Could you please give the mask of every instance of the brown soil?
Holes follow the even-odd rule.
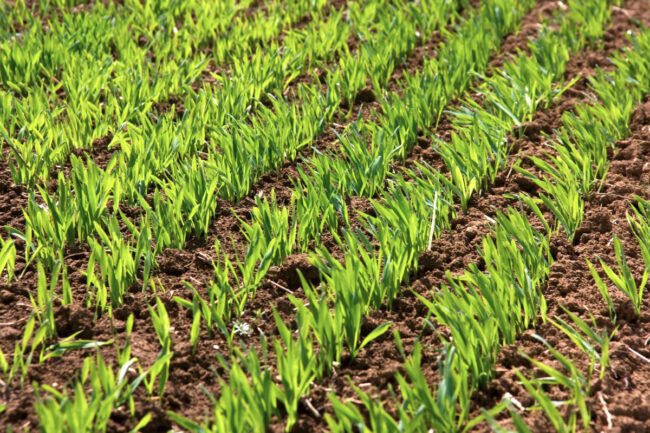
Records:
[[[15,185],[12,181],[10,170],[5,158],[0,157],[0,196],[3,198],[0,202],[0,227],[10,226],[19,230],[24,230],[24,219],[22,209],[27,206],[28,194],[27,189],[22,186]]]

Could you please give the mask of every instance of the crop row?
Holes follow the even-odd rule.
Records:
[[[29,145],[15,146],[19,151],[15,161],[22,163],[23,176],[15,179],[18,183],[33,183],[37,178],[47,179],[55,164],[63,162],[72,149],[87,146],[95,139],[111,134],[131,123],[143,121],[147,127],[140,133],[140,142],[147,136],[141,133],[146,132],[154,139],[159,139],[149,131],[155,129],[156,121],[148,120],[153,102],[168,99],[170,95],[183,93],[189,84],[200,76],[207,63],[207,58],[201,54],[181,61],[161,53],[150,60],[149,53],[157,47],[168,48],[179,44],[177,40],[194,40],[188,32],[175,33],[173,39],[157,41],[155,37],[151,46],[140,47],[130,30],[134,14],[117,14],[118,20],[105,20],[105,14],[116,11],[97,5],[91,14],[64,14],[61,22],[55,20],[46,32],[36,23],[28,34],[12,38],[3,54],[2,84],[5,89],[20,93],[32,89],[27,99],[13,97],[8,93],[3,93],[3,106],[19,113],[15,120],[7,119],[5,132],[19,143],[26,140]],[[247,51],[236,63],[242,76],[237,79],[242,94],[260,94],[257,72],[262,46],[256,55],[258,62],[249,60]],[[151,11],[143,12],[146,21],[151,21],[148,16],[155,13],[166,19],[168,11],[150,2]],[[273,60],[270,55],[265,67],[279,66],[277,52]],[[94,34],[95,38],[87,38],[82,45],[77,39],[84,34]],[[32,158],[32,151],[42,156],[38,161]],[[63,105],[58,101],[60,93],[65,96]],[[45,77],[46,86],[39,85],[41,77]],[[279,18],[280,11],[276,6],[274,14]],[[67,64],[81,67],[64,68]],[[56,121],[67,120],[61,125]],[[173,7],[176,1],[166,7]],[[228,79],[224,73],[221,78]],[[280,70],[275,75],[284,73]]]
[[[25,262],[29,263],[34,256],[54,270],[62,265],[64,246],[74,244],[77,239],[86,239],[92,252],[87,268],[88,306],[95,305],[99,312],[122,305],[124,293],[141,277],[145,289],[156,255],[167,246],[182,246],[183,229],[173,215],[184,214],[206,227],[215,202],[213,194],[215,181],[208,185],[207,177],[197,163],[184,169],[183,176],[174,176],[174,189],[165,189],[165,197],[176,205],[171,209],[163,207],[162,194],[153,195],[153,212],[148,212],[138,228],[121,215],[137,244],[133,244],[121,234],[119,220],[114,217],[102,226],[98,225],[110,199],[119,203],[121,183],[105,174],[111,171],[111,165],[103,172],[93,165],[84,168],[79,160],[73,159],[71,189],[61,175],[59,179],[59,193],[56,198],[50,197],[45,190],[38,187],[46,206],[40,207],[33,196],[26,211],[26,228],[24,233],[12,230],[13,235],[24,240],[26,247]],[[252,212],[262,222],[263,236],[259,236],[260,227],[247,226],[247,237],[258,242],[251,245],[242,261],[231,262],[227,257],[216,265],[216,278],[210,293],[210,309],[217,308],[218,312],[204,311],[203,316],[210,328],[217,325],[226,335],[233,335],[226,328],[231,314],[240,315],[246,301],[259,285],[269,265],[282,259],[294,246],[284,240],[282,231],[286,227],[281,218],[287,218],[287,212],[266,206],[267,214]],[[63,305],[70,304],[72,297],[63,272]],[[200,192],[201,200],[192,199],[191,192]],[[398,284],[402,277],[398,273],[392,284]],[[141,206],[152,209],[143,199]],[[97,232],[99,239],[88,236]],[[278,237],[272,241],[274,233]]]
[[[426,302],[441,323],[449,326],[452,330],[453,344],[447,352],[451,363],[458,369],[452,378],[448,375],[452,367],[445,368],[442,389],[454,389],[454,384],[466,382],[461,373],[469,370],[473,386],[481,386],[490,376],[489,366],[501,341],[512,341],[517,332],[530,326],[545,303],[539,297],[539,285],[544,279],[546,273],[544,256],[548,249],[538,232],[531,227],[524,216],[513,211],[499,215],[494,233],[484,241],[482,256],[485,263],[485,271],[474,267],[462,278],[449,280],[453,289],[444,289],[436,294],[434,302]],[[444,407],[432,397],[429,404],[422,402],[423,391],[419,385],[423,378],[411,375],[413,395],[401,395],[411,405],[412,413],[400,413],[401,417],[414,416],[423,403],[429,410],[430,416],[435,417],[435,425],[446,425],[450,432],[457,427],[453,418],[441,419],[445,414],[445,410],[455,409],[457,401],[447,401]],[[547,183],[542,187],[554,193],[553,199],[543,195],[545,203],[560,221],[563,215],[561,211],[566,199]],[[579,120],[588,124],[595,118],[608,123],[612,114],[620,114],[613,109],[604,116],[594,116],[598,111],[583,108]],[[610,106],[620,93],[620,89],[612,89],[607,80],[602,79],[596,89],[609,92],[603,98]],[[365,408],[378,417],[373,420],[373,428],[386,423],[385,414],[375,406]],[[352,406],[338,405],[341,415],[352,418],[356,423],[360,421],[359,414],[351,415]],[[467,409],[467,394],[461,389],[453,398],[466,399],[461,401],[460,407]],[[566,132],[571,130],[580,122],[568,116]],[[576,140],[598,142],[601,137],[589,137],[573,136]],[[617,122],[606,134],[618,133],[620,138],[621,123]],[[536,212],[541,216],[537,203],[528,199],[524,199]],[[352,267],[345,264],[346,270],[363,268],[358,259]],[[412,369],[405,367],[410,374],[418,373],[419,367],[411,365]],[[344,423],[338,425],[342,430],[352,425]],[[630,71],[622,69],[621,74],[626,78]],[[403,394],[406,381],[399,381]],[[371,405],[371,399],[361,398],[367,405]],[[624,122],[630,111],[622,112]],[[348,287],[354,287],[352,280],[348,280]],[[412,362],[417,363],[417,350]],[[430,418],[424,425],[433,425]],[[524,257],[522,261],[520,250],[524,250]],[[476,321],[476,316],[486,321]],[[353,259],[354,253],[345,259]],[[408,227],[407,223],[397,227]],[[452,360],[459,357],[462,361]]]
[[[587,258],[587,265],[595,283],[592,288],[603,296],[599,299],[609,312],[611,326],[609,330],[596,320],[588,309],[584,320],[561,305],[555,309],[563,312],[566,318],[541,316],[577,347],[588,361],[586,367],[579,368],[579,359],[567,357],[538,335],[533,335],[548,352],[554,363],[544,364],[523,354],[543,376],[527,377],[519,371],[515,371],[523,386],[533,399],[535,406],[543,411],[555,431],[576,431],[582,427],[586,430],[592,429],[592,409],[588,401],[593,389],[594,380],[603,378],[610,362],[610,343],[618,329],[617,309],[614,305],[608,285],[627,298],[632,307],[632,320],[640,320],[644,289],[650,267],[650,259],[647,255],[648,202],[639,197],[629,196],[630,205],[626,211],[629,229],[636,239],[643,264],[639,273],[633,273],[624,252],[620,239],[615,234],[606,248],[614,251],[614,265],[609,265],[602,260],[595,267]],[[567,240],[572,241],[581,224],[586,201],[594,197],[604,183],[609,167],[605,153],[610,149],[616,152],[615,142],[629,135],[628,122],[635,107],[650,90],[643,82],[648,72],[648,64],[643,58],[648,45],[648,32],[644,31],[640,36],[632,38],[633,49],[613,59],[616,70],[611,73],[601,72],[591,80],[591,88],[598,96],[601,105],[583,105],[576,107],[576,115],[566,115],[563,119],[563,129],[559,131],[546,160],[531,158],[543,176],[534,175],[533,179],[542,192],[534,201],[549,209]],[[517,432],[530,432],[514,405],[509,407]],[[561,402],[552,401],[548,392],[550,386],[556,386],[565,391],[566,399]],[[494,431],[504,431],[492,419]],[[593,158],[590,164],[578,162],[587,157]],[[569,219],[572,224],[567,224],[568,208],[574,209]],[[523,197],[525,203],[533,200],[529,197]]]
[[[463,383],[457,376],[466,369],[472,372],[470,376],[478,386],[490,377],[489,370],[495,351],[503,341],[513,341],[516,334],[530,325],[545,304],[538,290],[548,272],[549,262],[543,259],[548,253],[548,239],[544,240],[540,233],[533,229],[522,215],[513,211],[507,215],[499,215],[498,222],[506,229],[496,228],[494,235],[497,240],[484,244],[483,257],[489,270],[489,278],[475,267],[462,279],[452,281],[456,286],[436,297],[436,302],[428,303],[445,325],[456,325],[453,344],[465,344],[457,351],[463,362],[456,372],[456,378],[445,377],[445,389],[449,389],[451,383]],[[602,75],[593,84],[604,105],[595,107],[583,106],[577,108],[578,115],[568,115],[556,149],[559,154],[572,156],[567,161],[579,159],[587,161],[623,135],[633,105],[618,99],[624,94],[623,89],[610,86],[612,81],[622,86],[626,81],[643,82],[643,77],[634,76],[636,67],[644,68],[643,55],[647,42],[642,42],[628,68],[622,59],[616,62],[619,69],[615,79]],[[350,346],[352,355],[368,341],[357,341],[354,325],[355,311],[349,301],[363,299],[364,293],[347,293],[343,288],[358,287],[369,279],[364,278],[354,279],[354,272],[364,269],[363,256],[355,249],[347,258],[345,267],[336,268],[338,280],[326,278],[330,289],[334,283],[341,282],[336,295],[319,299],[308,295],[312,319],[307,321],[313,326],[321,347],[329,348],[342,346],[342,334]],[[576,225],[566,224],[566,208],[574,205],[561,191],[567,184],[595,186],[593,180],[603,169],[603,163],[574,173],[584,173],[582,178],[556,176],[557,184],[546,180],[534,179],[545,192],[537,202],[527,197],[520,198],[542,216],[537,204],[544,203],[553,213],[558,224],[566,229],[570,237]],[[326,300],[335,298],[335,306],[341,298],[341,310],[334,307],[334,311],[346,316],[346,320],[324,319],[322,315],[328,312]],[[352,417],[353,423],[338,425],[343,428],[363,421],[361,415],[350,415],[353,406],[339,406],[341,416]],[[422,406],[422,389],[413,389],[412,414],[420,413]],[[365,408],[375,417],[372,427],[387,425],[380,409],[373,406]],[[559,166],[549,171],[551,176],[559,170],[568,175],[569,169],[557,159],[551,159]],[[427,407],[432,415],[440,417],[444,407],[432,407],[432,401]],[[530,254],[522,264],[517,243]],[[456,317],[459,311],[465,311],[470,324]],[[387,327],[383,325],[367,337],[375,337]],[[452,418],[444,423],[450,430],[456,428]],[[455,409],[456,402],[447,402],[446,410]],[[414,384],[423,383],[422,377],[411,377]],[[467,284],[473,297],[465,300]],[[331,329],[332,324],[342,323],[343,329]],[[584,156],[570,143],[579,143]],[[359,256],[363,257],[351,266],[347,263]],[[637,101],[644,89],[636,89]],[[475,317],[484,318],[488,322],[476,322]],[[440,425],[444,421],[437,417],[434,425]],[[534,161],[541,167],[549,168],[539,160]],[[592,148],[593,143],[602,143],[598,149]],[[546,232],[550,234],[554,231],[546,224]],[[584,134],[567,132],[586,130]],[[511,309],[502,310],[503,305],[510,305]],[[453,368],[447,368],[444,373],[453,372]],[[361,398],[369,406],[370,399]],[[419,368],[415,367],[408,372],[417,372]],[[485,336],[485,330],[495,331]],[[461,389],[459,398],[466,396]],[[329,350],[325,358],[332,357]],[[334,340],[323,340],[328,336]]]

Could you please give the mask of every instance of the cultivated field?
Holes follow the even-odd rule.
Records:
[[[0,0],[0,431],[85,432],[457,432],[650,432],[650,302],[646,290],[650,267],[650,0],[102,0]]]

